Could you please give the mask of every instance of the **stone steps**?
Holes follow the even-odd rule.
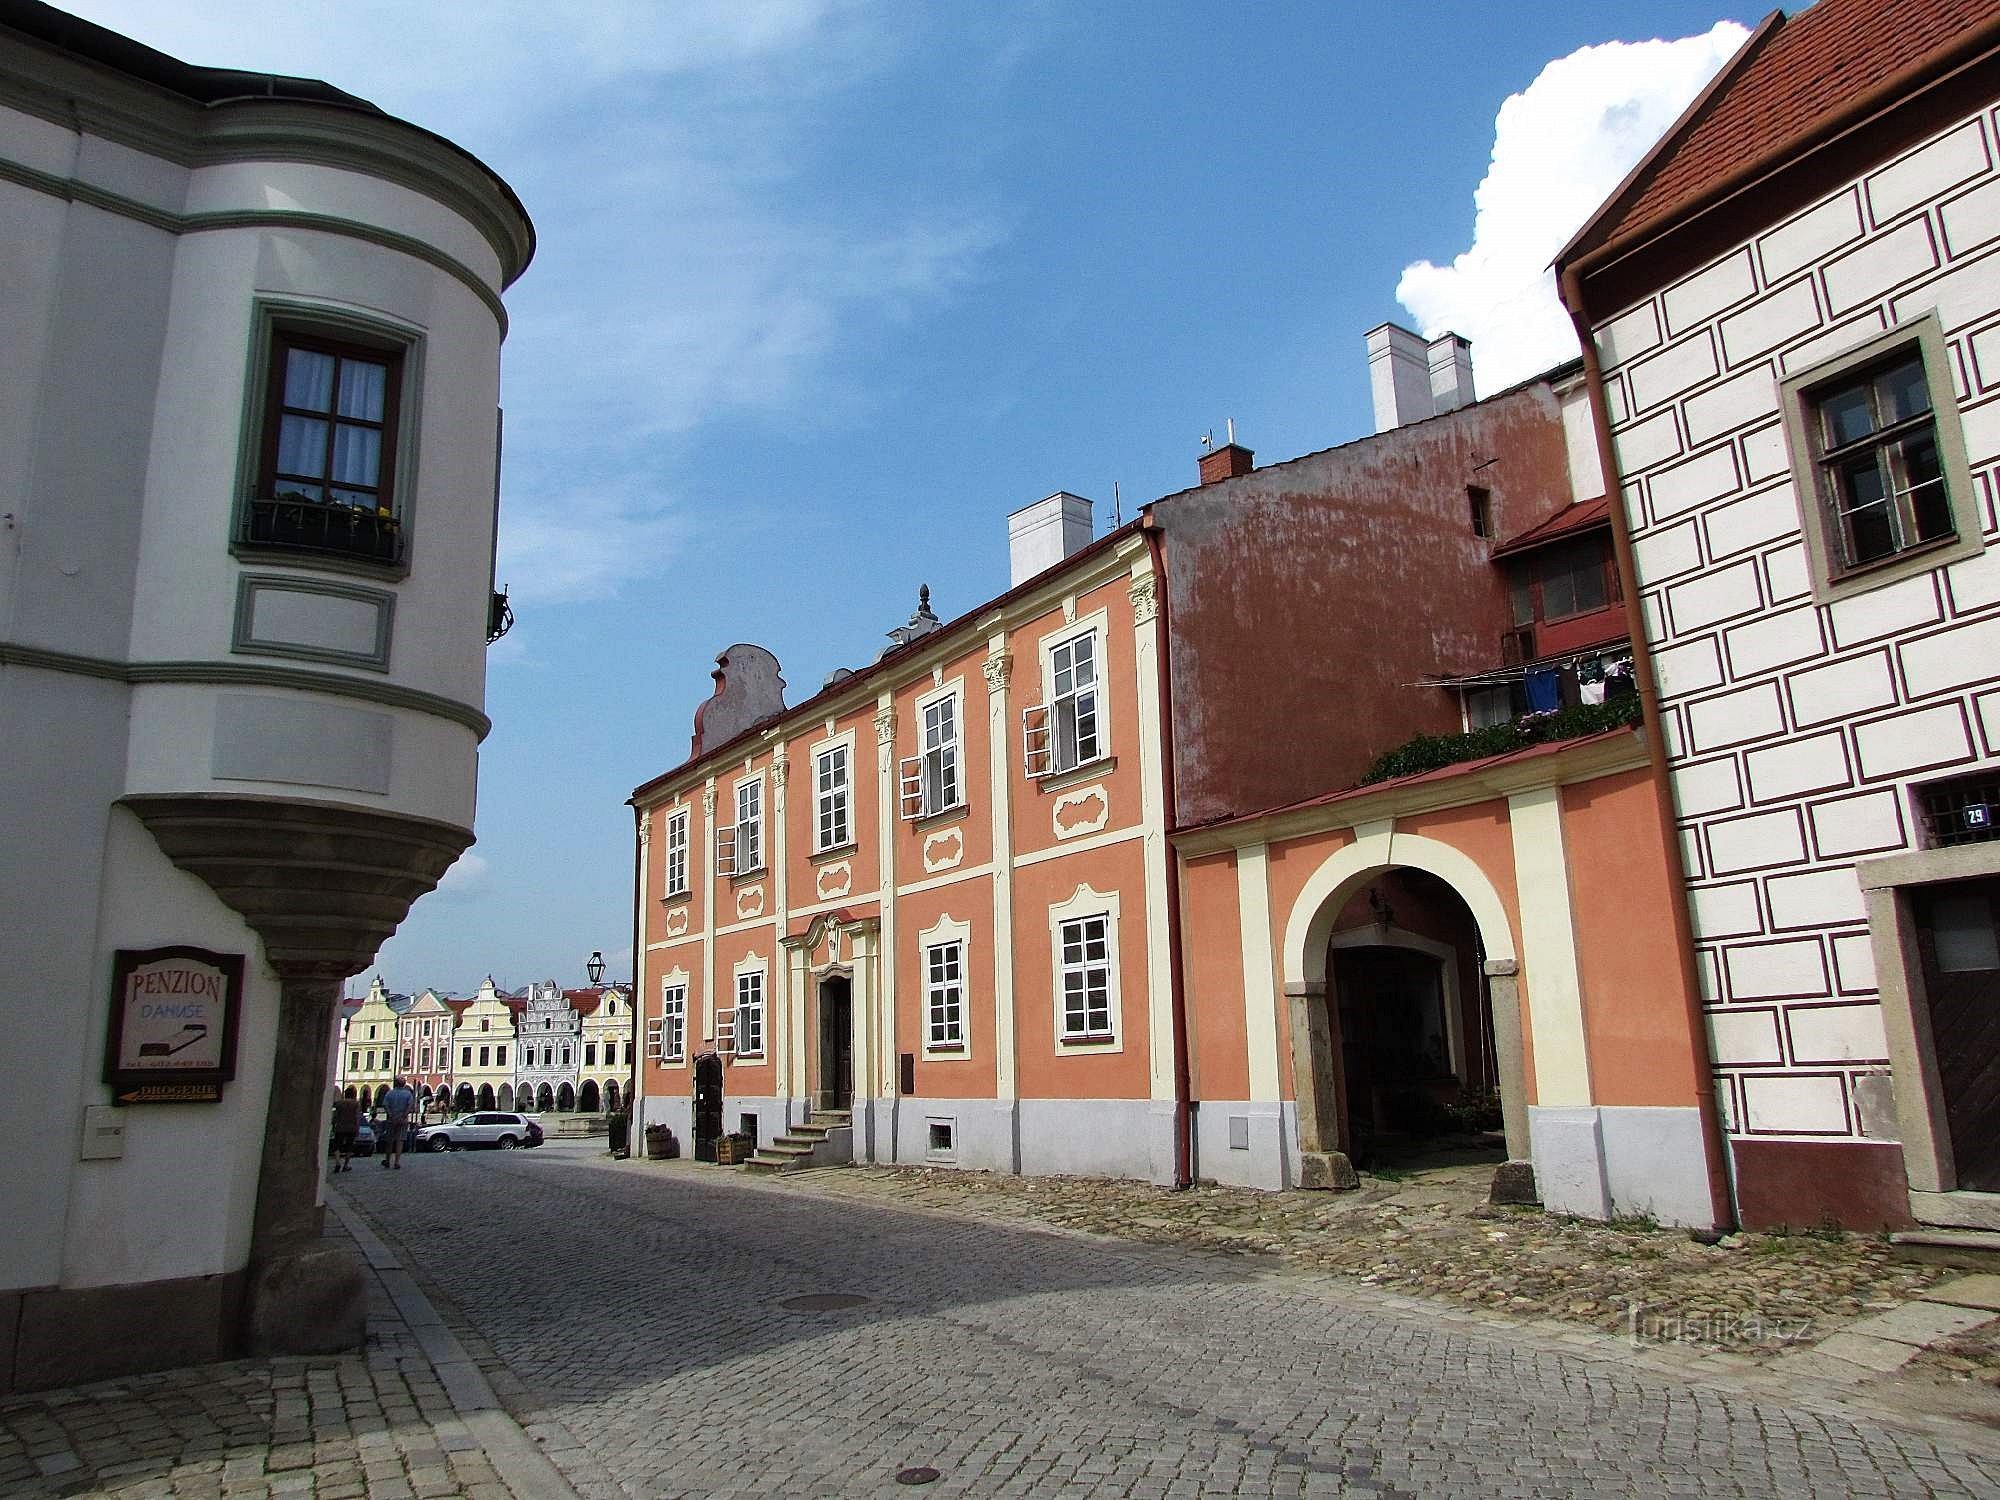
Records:
[[[851,1137],[841,1133],[851,1131],[852,1111],[814,1111],[808,1120],[783,1132],[767,1145],[762,1145],[744,1165],[746,1172],[758,1174],[803,1170],[816,1165],[826,1165],[851,1159]]]

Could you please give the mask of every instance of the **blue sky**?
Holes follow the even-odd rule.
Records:
[[[282,7],[213,0],[68,0],[76,12],[192,62],[318,76],[466,145],[511,182],[537,221],[541,250],[509,299],[501,565],[520,623],[491,654],[476,847],[385,947],[377,965],[394,989],[581,980],[592,948],[630,974],[631,788],[681,760],[715,652],[740,639],[771,647],[798,702],[834,667],[868,662],[926,582],[947,619],[1006,587],[1005,513],[1060,487],[1092,498],[1108,527],[1114,481],[1131,508],[1193,483],[1200,436],[1234,418],[1240,441],[1271,463],[1370,431],[1363,332],[1384,319],[1468,334],[1482,392],[1572,354],[1536,271],[1726,54],[1756,13],[1670,0],[1619,4],[1128,3],[653,0],[300,0]],[[1690,37],[1675,47],[1606,46]]]

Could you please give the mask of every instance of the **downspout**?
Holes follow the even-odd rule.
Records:
[[[634,1062],[629,1085],[627,1144],[629,1155],[643,1158],[643,1075],[646,1059],[644,1044],[645,972],[642,917],[643,905],[642,863],[645,851],[640,835],[647,814],[633,798],[634,835],[632,922],[632,1039],[630,1045]]]
[[[1643,729],[1649,743],[1649,765],[1663,840],[1667,872],[1677,897],[1669,903],[1679,963],[1683,1001],[1702,1073],[1696,1101],[1707,1160],[1712,1209],[1718,1226],[1736,1226],[1734,1180],[1716,1107],[1713,1063],[1695,963],[1687,883],[1673,792],[1667,766],[1665,739],[1628,519],[1624,507],[1599,358],[1586,315],[1578,269],[1573,264],[1562,269],[1559,288],[1582,348],[1586,385],[1619,572],[1625,596],[1624,605],[1632,651],[1634,683],[1640,699]]]
[[[1166,572],[1162,534],[1149,510],[1143,525],[1157,580],[1155,612],[1156,648],[1155,658],[1160,676],[1158,697],[1162,754],[1163,811],[1167,826],[1161,831],[1166,870],[1166,912],[1174,1070],[1175,1191],[1187,1190],[1194,1185],[1191,1076],[1181,933],[1178,852],[1172,841],[1176,820],[1175,758],[1172,725],[1171,671]]]

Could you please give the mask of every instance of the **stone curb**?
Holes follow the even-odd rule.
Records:
[[[337,1190],[328,1187],[326,1205],[357,1244],[368,1273],[380,1283],[437,1376],[469,1438],[488,1457],[504,1485],[518,1500],[580,1500],[577,1492],[533,1440],[507,1412],[481,1369],[443,1320],[400,1259]]]

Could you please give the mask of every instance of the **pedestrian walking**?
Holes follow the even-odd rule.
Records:
[[[350,1169],[352,1153],[359,1127],[360,1113],[358,1101],[352,1097],[343,1096],[336,1099],[333,1110],[332,1133],[335,1161],[332,1171],[343,1172]]]
[[[381,1100],[385,1115],[385,1129],[386,1147],[383,1163],[385,1169],[400,1169],[406,1133],[410,1115],[415,1103],[415,1096],[401,1075],[397,1075],[390,1090]]]

